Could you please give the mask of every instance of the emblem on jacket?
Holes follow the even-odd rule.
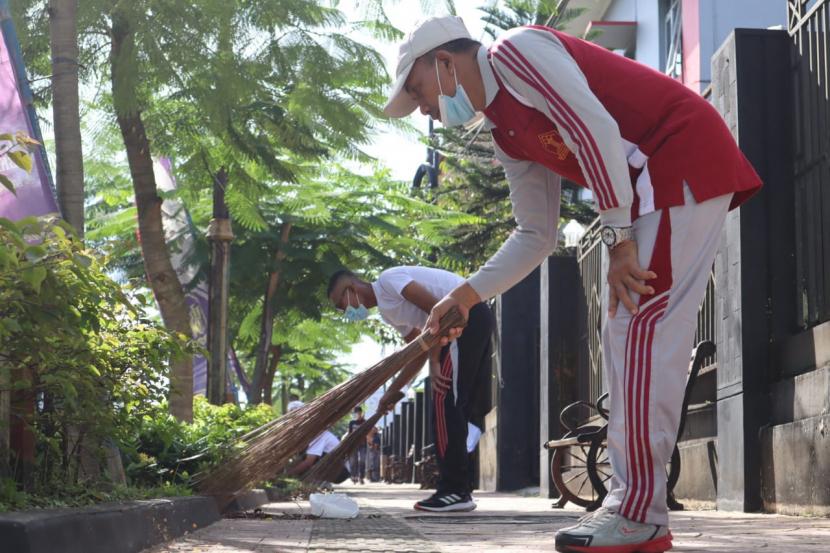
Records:
[[[558,131],[555,129],[545,133],[539,134],[538,137],[545,151],[554,155],[561,161],[563,161],[572,153],[564,143]]]

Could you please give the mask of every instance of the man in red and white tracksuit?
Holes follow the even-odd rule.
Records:
[[[666,501],[666,464],[674,447],[697,317],[727,211],[741,204],[762,186],[759,178],[740,151],[720,116],[703,98],[663,74],[590,43],[546,27],[522,27],[503,33],[489,49],[471,38],[459,17],[428,19],[409,34],[400,48],[396,82],[384,111],[391,117],[402,117],[417,109],[448,126],[468,124],[482,114],[495,142],[495,153],[506,171],[517,229],[485,265],[434,306],[427,326],[437,332],[438,319],[454,305],[464,311],[516,284],[552,252],[556,245],[561,176],[590,189],[596,197],[609,256],[607,303],[609,311],[602,336],[610,403],[608,450],[613,472],[610,491],[601,509],[556,534],[556,550],[567,552],[658,553],[671,548]]]

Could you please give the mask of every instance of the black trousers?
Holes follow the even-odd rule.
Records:
[[[481,303],[470,309],[468,324],[457,342],[458,347],[457,398],[451,385],[446,394],[433,393],[435,440],[440,474],[438,492],[464,494],[472,491],[473,469],[466,446],[468,421],[482,428],[487,401],[482,401],[482,394],[491,375],[492,332],[495,328],[495,318],[488,305]],[[442,375],[450,377],[454,374],[449,345],[442,349],[440,359]]]

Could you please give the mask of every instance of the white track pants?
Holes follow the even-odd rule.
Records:
[[[686,205],[653,212],[634,222],[640,265],[654,271],[659,278],[650,282],[656,292],[654,296],[632,298],[639,303],[639,312],[634,317],[620,304],[615,318],[606,320],[602,335],[604,363],[610,406],[608,433],[608,453],[612,470],[611,489],[603,505],[632,520],[662,525],[668,525],[668,512],[666,502],[666,467],[675,445],[697,316],[717,250],[731,195],[726,195],[697,204],[686,186],[685,195]]]

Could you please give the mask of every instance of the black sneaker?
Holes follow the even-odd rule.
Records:
[[[463,494],[444,492],[437,492],[430,497],[424,500],[417,502],[413,507],[417,510],[435,512],[460,512],[471,511],[476,508],[476,504],[473,500],[470,494]]]

